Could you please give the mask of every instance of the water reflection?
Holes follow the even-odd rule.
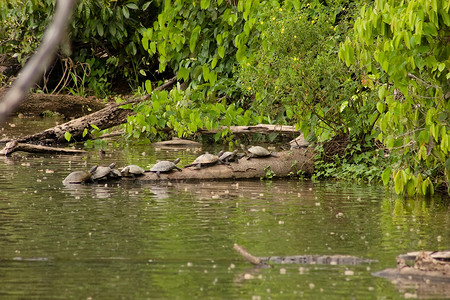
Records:
[[[388,281],[371,275],[375,271],[394,266],[396,254],[420,249],[443,250],[450,245],[449,205],[444,199],[416,200],[400,200],[385,191],[383,187],[329,182],[320,183],[278,180],[270,182],[261,180],[147,184],[132,182],[64,186],[61,181],[70,172],[100,163],[106,164],[115,161],[119,167],[132,163],[149,166],[159,160],[179,157],[188,162],[197,154],[192,151],[159,150],[146,145],[116,148],[111,144],[102,158],[96,149],[84,156],[44,156],[15,153],[12,158],[0,158],[0,293],[5,297],[28,298],[69,298],[75,295],[80,298],[164,298],[213,298],[222,299],[275,298],[344,299],[403,298],[404,294]],[[344,254],[379,260],[371,266],[310,266],[286,265],[254,270],[232,249],[234,242],[242,245],[257,256],[280,256],[310,254]]]

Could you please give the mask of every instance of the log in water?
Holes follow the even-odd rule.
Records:
[[[181,172],[176,170],[166,173],[161,173],[160,176],[152,172],[146,172],[141,176],[134,178],[124,178],[121,180],[134,180],[142,182],[175,181],[192,181],[215,180],[244,179],[259,178],[269,176],[275,178],[296,177],[300,175],[308,176],[312,175],[314,168],[313,160],[314,154],[313,149],[305,148],[300,148],[286,151],[278,152],[276,157],[272,156],[268,157],[247,159],[246,157],[240,158],[237,163],[233,162],[229,164],[218,164],[213,166],[200,168],[192,167],[184,168]],[[191,162],[182,162],[178,165],[186,165]]]

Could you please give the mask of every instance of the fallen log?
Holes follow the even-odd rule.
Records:
[[[312,176],[314,169],[314,153],[312,149],[302,148],[278,152],[277,157],[256,158],[248,159],[245,157],[239,159],[237,163],[233,162],[228,165],[224,164],[218,164],[213,166],[201,168],[191,167],[185,168],[181,171],[173,171],[169,173],[162,173],[159,177],[156,173],[146,172],[141,176],[134,178],[122,178],[122,180],[135,180],[139,182],[157,182],[166,181],[175,182],[180,181],[184,182],[189,181],[222,180],[226,180],[260,178],[265,178],[267,177],[274,178],[295,177],[301,174],[307,176]],[[191,162],[181,162],[185,165]]]
[[[90,138],[90,135],[84,135],[85,128],[91,129],[91,125],[94,125],[101,130],[113,127],[124,123],[129,115],[133,114],[132,109],[122,109],[121,107],[125,105],[137,102],[138,100],[134,99],[123,103],[113,104],[105,108],[93,113],[46,130],[42,132],[16,139],[19,143],[42,144],[50,144],[67,143],[65,136],[65,132],[69,132],[71,136],[71,141],[81,141]]]
[[[210,134],[214,134],[223,130],[229,129],[234,134],[241,134],[262,133],[266,134],[270,133],[274,133],[295,134],[297,135],[301,133],[293,126],[283,125],[259,124],[252,126],[221,126],[217,129],[205,130],[207,129],[199,129],[198,131],[201,133]]]
[[[106,129],[126,123],[127,117],[134,114],[133,110],[125,107],[130,104],[134,104],[150,100],[150,95],[139,98],[134,98],[122,103],[112,104],[95,112],[46,130],[42,132],[16,139],[19,143],[42,144],[58,144],[67,143],[65,135],[66,132],[70,133],[71,137],[71,142],[75,141],[77,142],[93,138],[90,134],[85,135],[84,133],[85,129],[91,130],[91,125],[94,125],[101,130]],[[161,90],[170,88],[176,81],[176,75],[161,85],[153,90]],[[0,143],[6,143],[11,140],[0,140]]]
[[[63,154],[83,154],[87,153],[87,151],[75,149],[71,149],[52,147],[37,145],[18,143],[16,140],[11,142],[7,143],[5,147],[0,151],[0,155],[10,156],[14,152],[21,151],[30,153],[34,153]]]
[[[257,257],[251,254],[243,247],[237,244],[234,244],[234,248],[244,259],[257,266],[263,265],[278,264],[315,264],[338,265],[355,265],[365,263],[371,263],[376,261],[374,260],[366,259],[362,259],[357,257],[345,255],[306,255],[284,256]]]

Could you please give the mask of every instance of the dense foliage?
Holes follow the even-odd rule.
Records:
[[[355,79],[359,77],[358,70],[347,68],[344,63],[336,59],[338,51],[337,45],[344,40],[347,29],[347,21],[336,22],[336,12],[346,12],[346,6],[326,7],[318,3],[307,3],[300,8],[281,6],[276,2],[266,3],[257,20],[257,30],[261,33],[257,43],[253,42],[255,50],[243,61],[237,77],[242,88],[248,96],[247,100],[252,102],[254,109],[265,114],[269,114],[279,122],[297,122],[302,132],[310,136],[310,139],[323,141],[337,135],[348,135],[361,141],[369,133],[376,115],[376,108],[369,99],[371,94],[363,91],[363,85]]]
[[[450,114],[450,17],[449,13],[450,2],[443,0],[413,0],[405,2],[377,0],[373,7],[366,6],[361,9],[360,17],[355,22],[355,39],[345,41],[339,54],[349,64],[358,64],[364,67],[376,83],[379,97],[377,108],[381,115],[377,123],[380,133],[377,138],[386,145],[392,155],[400,158],[397,162],[384,170],[383,181],[387,184],[392,177],[397,193],[418,194],[432,194],[436,187],[449,187],[450,173]]]
[[[139,81],[139,69],[154,67],[146,55],[140,44],[140,35],[139,30],[143,25],[150,24],[156,16],[156,10],[151,1],[139,0],[116,1],[102,0],[80,0],[74,14],[71,27],[70,46],[64,47],[73,53],[69,56],[62,53],[56,63],[47,73],[47,77],[58,77],[58,80],[49,87],[45,86],[48,82],[44,81],[43,88],[50,88],[63,89],[69,87],[72,92],[84,95],[89,91],[101,96],[105,96],[107,91],[111,89],[111,84],[118,84],[125,78],[131,85],[136,86]],[[55,0],[33,0],[27,1],[19,0],[9,1],[1,0],[0,53],[7,53],[16,57],[22,65],[35,50],[42,38],[43,32],[52,18]]]
[[[432,194],[436,188],[447,187],[450,174],[450,132],[449,117],[450,79],[449,2],[444,0],[377,1],[263,0],[210,1],[169,0],[150,2],[139,0],[118,1],[98,0],[81,0],[75,13],[71,38],[73,55],[64,58],[70,67],[71,92],[84,94],[87,88],[101,94],[117,78],[126,78],[137,91],[151,93],[151,100],[135,107],[136,116],[129,117],[126,127],[126,137],[160,139],[175,134],[181,137],[191,135],[201,129],[216,129],[223,126],[271,123],[296,125],[312,141],[318,142],[315,178],[348,178],[371,181],[381,180],[386,184],[393,182],[398,194]],[[36,48],[53,8],[52,0],[17,1],[5,3],[0,10],[2,20],[0,52],[16,53],[22,62]],[[154,87],[175,74],[179,82],[169,91],[155,91]],[[215,138],[237,143],[229,130],[222,130]]]

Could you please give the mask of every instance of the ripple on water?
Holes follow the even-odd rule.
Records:
[[[159,159],[172,159],[180,155],[187,162],[196,154],[152,149],[144,145],[108,149],[106,157],[100,158],[96,150],[85,156],[45,156],[21,154],[0,161],[0,256],[1,295],[25,298],[68,298],[74,295],[83,299],[100,295],[106,298],[182,298],[187,296],[194,298],[294,298],[298,297],[336,299],[353,297],[358,299],[385,298],[394,299],[403,297],[389,281],[371,276],[371,272],[395,265],[395,256],[400,253],[423,248],[436,249],[449,248],[449,206],[436,198],[432,200],[400,200],[384,191],[384,187],[330,182],[317,183],[292,180],[219,182],[159,184],[99,184],[64,186],[61,179],[76,169],[86,169],[97,163],[107,164],[115,160],[119,166],[131,163],[147,166]],[[254,255],[269,256],[312,254],[344,254],[375,259],[380,262],[369,266],[300,266],[288,265],[254,269],[232,250],[234,242],[244,246]]]

